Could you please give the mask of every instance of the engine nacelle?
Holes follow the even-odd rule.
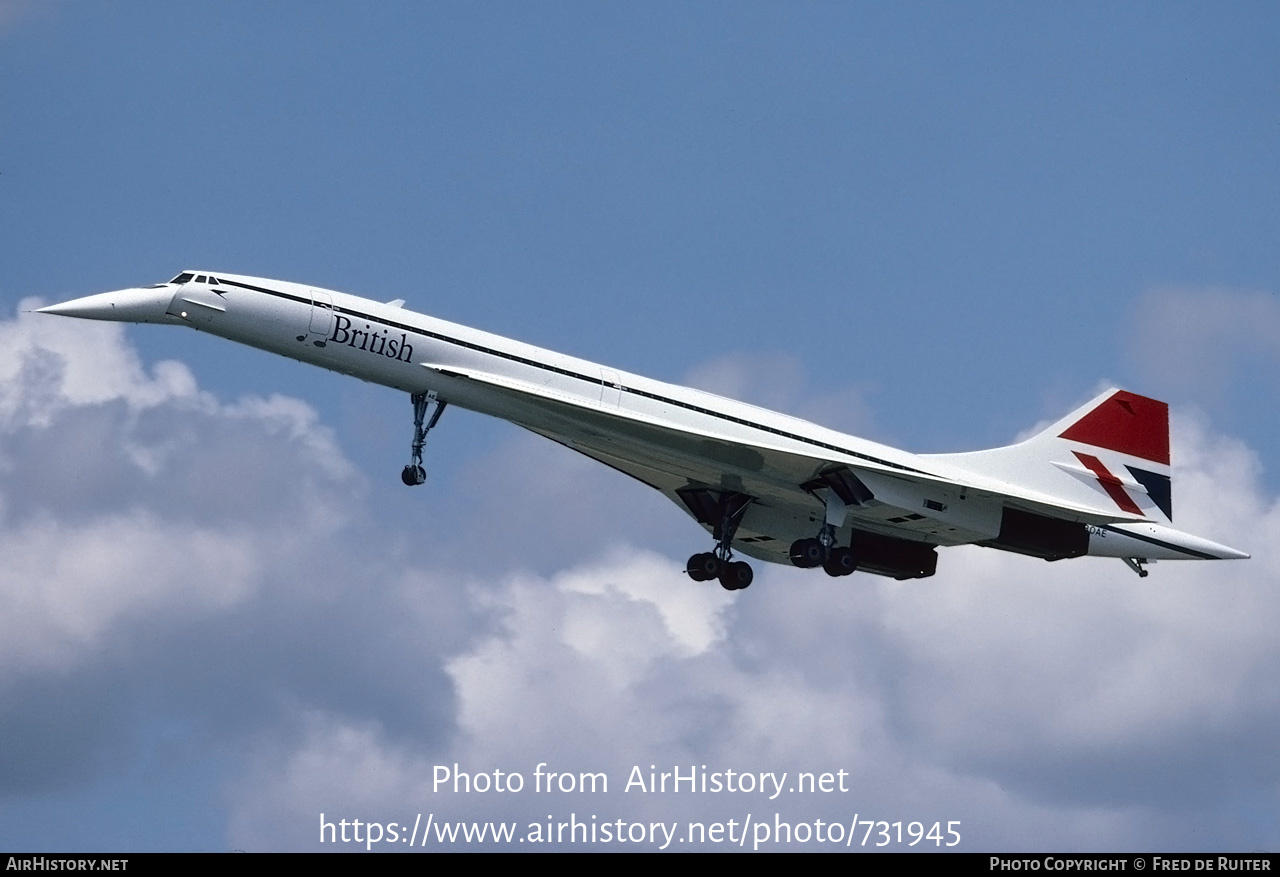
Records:
[[[936,573],[937,555],[935,547],[925,543],[893,538],[858,530],[854,530],[851,546],[855,556],[858,570],[892,577],[901,580],[905,579],[930,577]]]

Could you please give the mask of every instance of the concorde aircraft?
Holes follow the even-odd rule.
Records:
[[[975,544],[1054,561],[1088,555],[1121,559],[1142,577],[1155,560],[1246,558],[1240,551],[1173,529],[1167,404],[1121,390],[1109,390],[1032,437],[1012,446],[967,453],[917,455],[837,432],[806,421],[694,389],[667,384],[406,310],[403,300],[379,302],[307,285],[210,271],[184,271],[166,283],[102,293],[38,309],[43,313],[111,321],[182,325],[410,393],[414,420],[410,459],[401,476],[406,486],[424,483],[424,442],[448,404],[503,418],[632,476],[667,496],[710,532],[715,548],[690,556],[685,572],[695,581],[717,580],[729,591],[748,587],[753,568],[734,553],[843,576],[858,570],[907,580],[935,574],[938,546]]]

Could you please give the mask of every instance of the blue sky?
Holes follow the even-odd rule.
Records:
[[[430,808],[462,818],[539,818],[528,800],[440,802],[428,788],[437,761],[530,770],[540,760],[603,770],[694,760],[759,770],[848,769],[859,779],[855,810],[966,822],[966,849],[1274,848],[1276,819],[1274,587],[1279,302],[1280,13],[1274,5],[778,4],[0,3],[0,414],[0,536],[11,559],[0,581],[0,723],[0,849],[310,849],[319,811],[386,819]],[[1172,403],[1180,525],[1255,553],[1247,564],[1159,566],[1141,583],[1118,563],[1050,564],[973,549],[944,552],[936,578],[911,586],[766,569],[743,595],[691,591],[679,568],[704,536],[660,496],[507,425],[451,410],[429,440],[429,485],[415,492],[398,483],[410,436],[410,404],[395,393],[193,333],[157,327],[111,328],[18,313],[22,304],[165,280],[187,266],[282,278],[366,295],[664,380],[696,384],[916,451],[956,451],[1001,444],[1113,383]],[[728,804],[612,797],[601,810],[711,819]]]

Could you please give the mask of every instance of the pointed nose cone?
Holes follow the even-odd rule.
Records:
[[[174,288],[167,285],[159,288],[132,288],[97,294],[38,309],[36,312],[90,319],[125,322],[151,323],[166,323],[173,322],[172,318],[167,317],[166,312],[174,293]]]

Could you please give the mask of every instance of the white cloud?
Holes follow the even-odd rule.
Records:
[[[89,323],[26,313],[0,324],[0,554],[0,684],[26,673],[68,668],[92,657],[121,626],[137,620],[213,614],[245,600],[273,569],[305,554],[344,520],[337,494],[352,488],[355,475],[309,406],[284,397],[247,398],[226,406],[200,390],[187,368],[165,361],[146,371],[118,325]],[[261,471],[284,475],[263,492]],[[270,518],[288,518],[294,527],[263,527]]]
[[[264,549],[250,534],[174,526],[145,512],[128,514],[104,516],[80,525],[64,525],[48,518],[26,522],[0,535],[0,554],[6,561],[0,572],[0,665],[6,678],[36,670],[63,669],[78,661],[90,660],[113,628],[128,616],[163,617],[174,611],[198,613],[223,609],[242,599],[260,578]]]
[[[68,406],[80,406],[122,399],[133,411],[177,400],[213,404],[211,399],[198,397],[195,380],[184,364],[162,360],[147,375],[134,349],[124,342],[124,325],[53,318],[30,312],[43,303],[36,299],[23,300],[17,320],[0,322],[0,423],[46,426],[55,412]]]
[[[1266,684],[1280,661],[1270,624],[1280,606],[1270,562],[1161,563],[1143,580],[1116,561],[1089,559],[1053,564],[972,547],[944,551],[936,578],[904,584],[867,576],[838,580],[780,567],[761,568],[750,591],[733,595],[683,579],[676,564],[642,551],[619,549],[545,577],[522,573],[468,584],[468,594],[494,621],[470,634],[447,665],[457,698],[456,734],[443,751],[378,735],[367,738],[375,757],[408,766],[372,795],[381,814],[433,811],[437,818],[530,821],[586,811],[631,819],[712,820],[779,811],[785,819],[826,818],[856,810],[884,819],[962,820],[967,849],[1123,849],[1154,845],[1184,846],[1186,820],[1195,820],[1208,847],[1232,834],[1236,796],[1273,797],[1278,778],[1268,752],[1280,705]],[[1259,493],[1254,456],[1234,441],[1210,434],[1196,416],[1175,412],[1175,441],[1182,455],[1174,487],[1188,526],[1270,557],[1280,537],[1274,501]],[[852,794],[795,796],[772,802],[748,796],[639,795],[620,791],[633,766],[663,770],[693,765],[754,771],[847,771]],[[532,795],[456,796],[428,792],[432,765],[456,763],[465,771],[521,770],[605,771],[611,794],[584,799]],[[294,798],[294,824],[314,819],[315,800]],[[261,811],[246,792],[238,825]],[[286,776],[257,781],[307,785],[292,766]],[[283,806],[276,790],[261,799]]]
[[[1141,581],[1118,562],[1086,560],[1050,564],[978,548],[944,550],[936,578],[908,583],[757,565],[756,583],[739,594],[686,580],[677,560],[649,551],[651,535],[682,526],[694,548],[706,538],[672,505],[614,500],[612,473],[523,435],[477,463],[469,484],[501,484],[511,500],[484,499],[470,515],[439,515],[431,528],[378,517],[360,478],[306,404],[282,397],[220,403],[175,371],[144,370],[120,333],[94,326],[83,344],[26,319],[2,324],[7,409],[0,427],[0,554],[0,699],[19,682],[89,679],[101,657],[116,654],[122,675],[151,678],[166,720],[211,726],[236,767],[227,791],[230,846],[256,850],[317,847],[320,815],[390,822],[433,811],[441,818],[530,821],[588,811],[609,818],[711,821],[777,812],[787,819],[961,820],[966,849],[1109,848],[1178,844],[1190,819],[1208,846],[1228,845],[1238,796],[1251,796],[1276,813],[1272,734],[1280,704],[1270,689],[1280,655],[1271,629],[1280,601],[1273,586],[1280,519],[1249,448],[1216,434],[1193,412],[1175,411],[1175,514],[1183,527],[1254,552],[1254,561],[1158,565]],[[748,771],[847,771],[848,794],[765,797],[623,793],[633,766]],[[430,791],[435,764],[469,771],[520,770],[606,771],[611,793],[583,798],[448,796]],[[447,569],[436,546],[458,544],[486,554],[465,576]],[[559,546],[560,562],[538,575],[525,564],[529,539]],[[519,540],[476,524],[496,518],[527,531]],[[97,448],[92,466],[66,448]],[[84,359],[112,364],[109,376],[84,367]]]
[[[426,758],[390,743],[373,722],[352,725],[314,714],[306,716],[304,733],[292,749],[284,750],[269,745],[256,753],[248,777],[232,789],[237,805],[230,816],[228,832],[233,848],[250,852],[271,852],[286,849],[327,848],[320,844],[322,821],[334,824],[335,838],[345,829],[336,825],[344,819],[413,825],[416,808],[430,802],[432,767]],[[356,838],[355,825],[345,826],[346,837]],[[354,844],[346,848],[363,849],[368,845]],[[360,836],[366,840],[370,834],[366,829]]]

